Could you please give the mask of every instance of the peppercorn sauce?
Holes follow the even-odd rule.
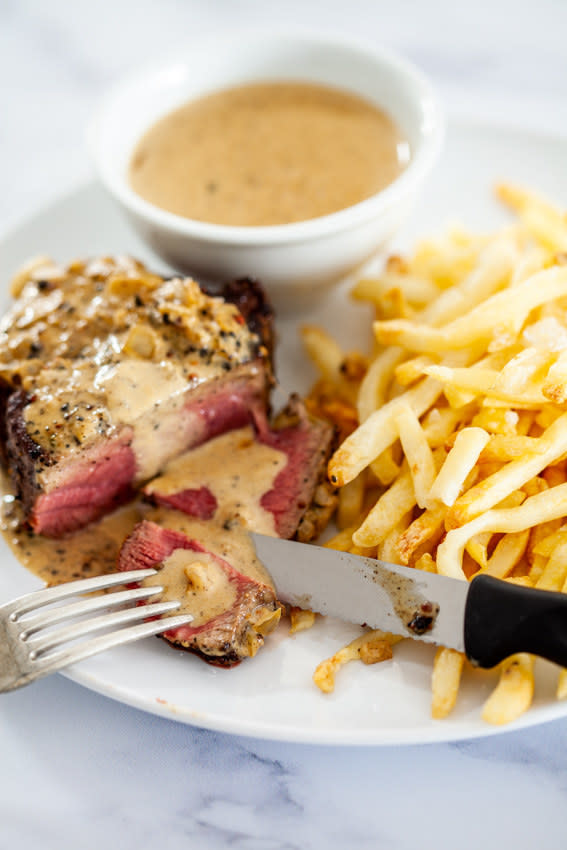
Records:
[[[377,106],[349,92],[317,84],[302,82],[263,82],[218,91],[185,104],[159,119],[142,137],[134,151],[129,168],[129,182],[136,193],[158,207],[187,218],[224,225],[241,226],[271,226],[312,219],[349,207],[379,192],[399,175],[409,159],[409,146],[390,117]]]

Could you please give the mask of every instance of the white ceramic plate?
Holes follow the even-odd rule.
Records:
[[[358,633],[355,627],[329,620],[291,638],[282,630],[269,638],[266,646],[255,659],[229,671],[216,669],[183,652],[174,651],[154,638],[100,655],[69,669],[66,675],[83,685],[122,702],[190,724],[232,733],[273,739],[342,745],[389,745],[462,739],[504,731],[482,724],[479,711],[495,680],[492,672],[465,679],[455,713],[445,721],[430,720],[430,680],[433,649],[408,641],[398,646],[393,661],[369,667],[354,662],[340,672],[334,694],[322,695],[312,683],[311,675],[317,664]],[[449,128],[446,150],[410,225],[405,230],[403,243],[410,245],[415,236],[436,233],[447,223],[458,221],[473,229],[486,230],[505,218],[491,197],[491,186],[499,178],[524,182],[564,204],[567,200],[567,140],[475,125],[455,124]],[[29,256],[48,253],[64,263],[77,256],[127,252],[138,256],[160,271],[164,266],[145,249],[101,190],[91,183],[54,202],[0,242],[0,271],[3,282]],[[299,317],[324,323],[347,347],[357,347],[368,333],[369,321],[364,309],[347,303],[344,286],[315,315]],[[284,388],[306,390],[312,378],[297,341],[296,322],[288,318],[279,324],[280,342],[276,364]],[[567,704],[554,701],[555,669],[544,662],[538,664],[534,707],[509,729],[539,723],[567,714]],[[0,600],[5,600],[36,587],[38,583],[0,542]]]

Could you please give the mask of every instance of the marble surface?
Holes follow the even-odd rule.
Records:
[[[0,698],[0,850],[25,845],[50,850],[120,846],[122,850],[156,848],[283,850],[329,848],[460,848],[564,848],[567,823],[567,720],[471,742],[397,748],[331,748],[250,740],[188,727],[131,709],[56,676]],[[343,32],[401,50],[429,74],[442,94],[449,112],[567,135],[567,60],[563,41],[567,27],[567,4],[560,0],[478,2],[466,5],[437,0],[323,2],[231,0],[100,0],[97,4],[77,0],[0,0],[0,231],[4,231],[48,199],[91,173],[84,137],[86,122],[98,97],[117,75],[182,43],[223,29],[289,25]]]

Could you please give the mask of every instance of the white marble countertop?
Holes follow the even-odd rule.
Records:
[[[251,740],[190,727],[134,710],[56,676],[0,699],[0,850],[22,846],[53,850],[115,846],[123,849],[174,848],[281,850],[329,848],[448,849],[497,848],[564,850],[567,823],[567,720],[470,742],[403,747],[333,748]],[[98,97],[117,75],[198,35],[256,25],[295,25],[340,31],[401,50],[431,75],[450,112],[567,136],[567,4],[560,0],[480,0],[467,6],[445,0],[384,2],[377,0],[311,2],[262,0],[100,0],[97,4],[76,0],[0,0],[0,231],[6,230],[48,199],[91,173],[84,138],[85,124]]]

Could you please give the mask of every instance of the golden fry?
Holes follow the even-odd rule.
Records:
[[[432,691],[431,714],[434,719],[443,719],[451,713],[456,703],[465,658],[463,654],[451,649],[441,647],[437,651],[434,661],[432,677]]]
[[[441,386],[433,379],[425,379],[402,396],[394,399],[373,413],[344,442],[334,454],[329,463],[329,477],[333,483],[342,486],[352,479],[373,460],[399,438],[395,421],[395,417],[403,406],[409,404],[418,418],[435,402],[441,393]]]
[[[365,484],[366,478],[365,471],[362,471],[356,478],[339,490],[339,500],[336,518],[337,525],[339,529],[344,529],[349,527],[355,525],[362,512],[365,494]]]
[[[378,341],[382,344],[402,345],[413,351],[432,354],[457,349],[480,342],[487,346],[496,338],[501,346],[514,342],[529,313],[535,308],[564,295],[567,284],[567,269],[556,266],[539,272],[512,289],[498,292],[476,307],[467,315],[459,317],[443,327],[437,328],[403,320],[378,321],[373,324]]]
[[[435,460],[425,434],[414,411],[407,405],[402,405],[396,415],[395,420],[398,429],[401,445],[408,463],[415,493],[416,503],[422,509],[427,507],[429,503],[429,496],[433,482],[436,476]]]
[[[392,646],[402,638],[376,630],[364,634],[354,640],[317,666],[313,676],[314,683],[325,693],[330,693],[334,690],[336,674],[341,667],[350,661],[359,659],[368,664],[392,659]]]
[[[540,473],[544,468],[558,460],[567,450],[567,413],[557,419],[541,437],[541,451],[508,463],[503,468],[475,486],[457,500],[450,511],[448,519],[450,527],[456,527],[464,524],[483,512],[490,509],[511,493],[520,488],[529,480]]]
[[[368,514],[360,526],[352,535],[353,542],[357,545],[365,547],[377,545],[385,538],[388,533],[416,504],[414,487],[409,469],[406,467],[386,492],[382,495]]]
[[[504,535],[497,544],[492,555],[491,555],[482,571],[497,578],[507,578],[521,560],[527,547],[530,532],[529,528],[519,532]]]
[[[415,559],[415,554],[420,552],[421,548],[425,545],[433,546],[440,538],[443,531],[444,517],[446,512],[444,506],[439,505],[425,511],[409,525],[406,531],[400,534],[397,543],[397,550],[400,563],[405,565],[412,564]]]
[[[483,429],[476,427],[467,427],[458,432],[454,443],[431,487],[430,494],[430,500],[440,501],[447,506],[452,506],[459,495],[466,480],[477,462],[482,451],[491,438]]]
[[[290,609],[290,634],[294,634],[309,629],[314,625],[317,615],[311,611],[292,606]]]
[[[487,531],[503,533],[519,532],[543,522],[562,517],[567,515],[567,483],[544,491],[528,498],[519,507],[489,510],[478,516],[465,525],[449,531],[444,541],[440,545],[437,552],[437,565],[439,573],[463,579],[462,558],[465,545],[476,534]]]
[[[500,677],[498,685],[485,703],[482,712],[482,717],[485,722],[495,725],[504,725],[516,719],[528,710],[532,702],[534,690],[534,658],[524,652],[513,656],[502,663],[500,670]]]

